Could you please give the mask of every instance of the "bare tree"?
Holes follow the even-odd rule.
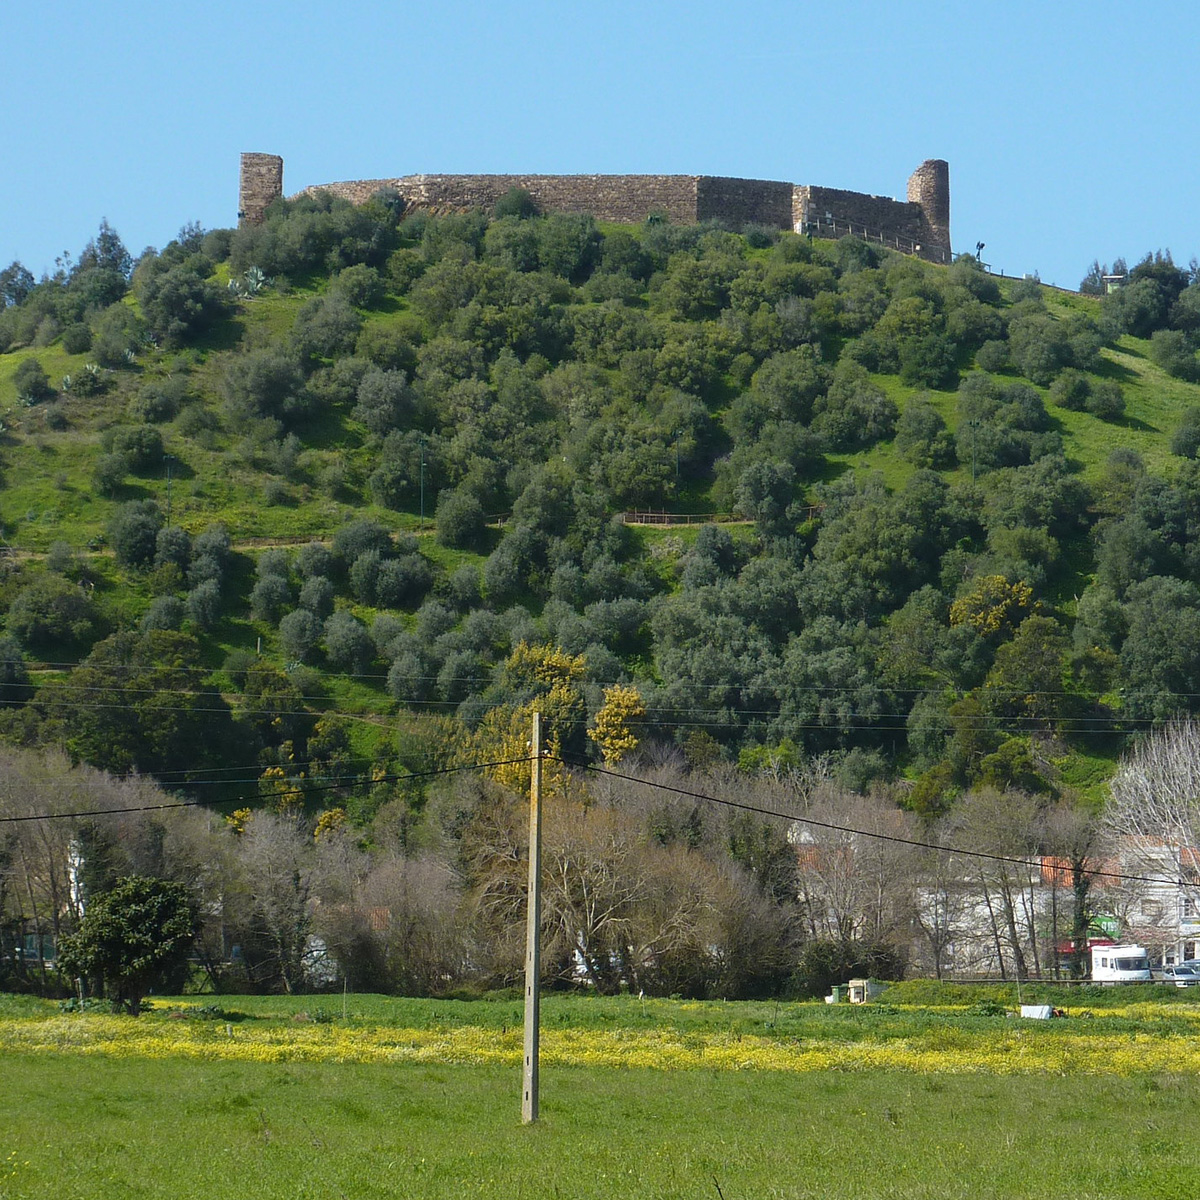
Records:
[[[915,869],[917,857],[913,848],[888,839],[913,835],[909,817],[883,796],[863,797],[828,784],[817,789],[804,809],[793,834],[799,866],[799,899],[809,938],[847,943],[854,941],[891,942],[906,939],[915,903]]]
[[[245,877],[250,903],[246,932],[249,936],[243,945],[248,967],[262,972],[262,980],[282,987],[288,993],[302,990],[305,984],[305,956],[311,931],[314,854],[313,841],[298,820],[261,810],[252,817],[238,842],[238,859]]]
[[[1169,723],[1137,741],[1122,759],[1110,783],[1111,798],[1103,813],[1101,829],[1113,859],[1127,876],[1141,876],[1161,883],[1139,882],[1135,879],[1103,880],[1105,903],[1131,935],[1168,946],[1179,938],[1178,905],[1191,912],[1200,911],[1200,726],[1191,719]]]
[[[1184,846],[1200,846],[1200,725],[1191,719],[1171,723],[1139,740],[1123,758],[1110,784],[1111,800],[1104,813],[1104,824],[1115,837]]]
[[[1089,930],[1093,914],[1093,896],[1098,878],[1096,873],[1103,850],[1100,826],[1095,814],[1068,799],[1059,801],[1045,812],[1043,824],[1046,848],[1055,859],[1050,869],[1052,938],[1054,942],[1054,976],[1059,977],[1059,959],[1058,946],[1062,924],[1059,897],[1065,883],[1068,889],[1069,905],[1067,927],[1071,944],[1070,973],[1072,978],[1083,978],[1088,971],[1087,954]]]
[[[1010,971],[1019,979],[1040,974],[1043,949],[1039,942],[1038,865],[1042,837],[1041,816],[1036,798],[1015,790],[980,789],[961,798],[951,814],[950,827],[954,843],[996,856],[992,858],[961,856],[963,874],[976,888],[981,908],[986,915],[986,934],[1002,977],[1007,979]]]

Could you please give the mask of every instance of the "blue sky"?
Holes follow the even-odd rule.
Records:
[[[287,192],[319,182],[420,172],[703,173],[787,180],[903,197],[908,174],[925,157],[950,161],[953,241],[959,251],[985,241],[984,259],[1010,275],[1037,271],[1044,281],[1075,287],[1093,260],[1169,248],[1181,264],[1200,252],[1195,210],[1200,164],[1192,143],[1200,79],[1193,62],[1200,7],[1194,3],[962,2],[713,0],[589,3],[363,0],[351,5],[215,0],[202,4],[45,0],[41,5],[3,5],[0,40],[5,52],[5,117],[0,123],[0,267],[17,257],[38,275],[64,250],[77,253],[106,217],[133,251],[165,244],[187,220],[212,228],[235,223],[239,151],[282,154]]]

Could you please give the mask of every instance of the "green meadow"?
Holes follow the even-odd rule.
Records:
[[[540,1121],[531,1127],[520,1123],[520,1067],[471,1062],[224,1061],[86,1050],[86,1026],[109,1027],[110,1016],[62,1012],[46,1002],[0,997],[4,1085],[0,1092],[0,1197],[6,1200],[40,1197],[257,1198],[645,1197],[794,1198],[821,1197],[1138,1197],[1194,1195],[1200,1170],[1190,1156],[1200,1084],[1195,1066],[1107,1073],[880,1070],[657,1069],[644,1067],[543,1065]],[[546,997],[546,1034],[567,1027],[586,1036],[617,1030],[626,1041],[669,1030],[685,1041],[742,1036],[799,1047],[824,1040],[892,1043],[899,1053],[922,1042],[959,1049],[1011,1036],[1035,1042],[1177,1038],[1195,1023],[1196,1005],[1155,988],[1079,994],[1067,1021],[1022,1022],[1005,1013],[1003,989],[943,992],[935,1005],[731,1004]],[[355,1037],[355,1029],[471,1029],[495,1039],[511,1034],[521,1005],[510,998],[474,1002],[311,997],[194,997],[156,1001],[148,1016],[119,1023],[135,1041],[205,1023],[219,1040],[269,1032]],[[31,1022],[60,1027],[63,1050],[14,1050],[6,1037]]]

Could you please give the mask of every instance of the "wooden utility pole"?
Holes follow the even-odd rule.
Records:
[[[542,745],[541,713],[534,711],[532,724],[529,844],[529,870],[527,896],[527,929],[522,1108],[522,1120],[526,1123],[537,1122],[539,1102],[540,940],[541,884],[541,813]]]

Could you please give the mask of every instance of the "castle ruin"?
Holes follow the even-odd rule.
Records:
[[[587,213],[601,221],[636,224],[659,212],[677,224],[717,220],[736,228],[753,223],[827,238],[852,234],[938,263],[951,261],[949,171],[945,160],[933,159],[924,161],[908,179],[906,201],[837,189],[775,181],[687,175],[459,175],[433,174],[339,182],[306,187],[297,196],[326,191],[360,205],[381,188],[395,189],[409,206],[440,212],[488,209],[515,187],[527,192],[541,211]],[[260,224],[270,203],[283,196],[283,159],[271,154],[247,153],[241,156],[239,224]]]

